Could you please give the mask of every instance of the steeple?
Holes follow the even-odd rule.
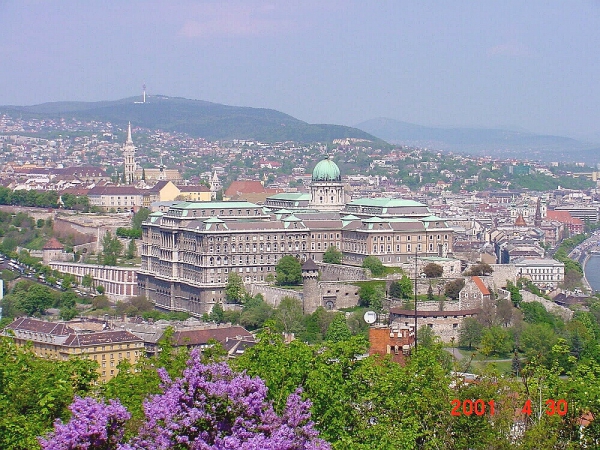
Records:
[[[131,127],[131,123],[129,121],[128,126],[128,128],[126,144],[133,144],[132,135]]]
[[[534,226],[539,228],[540,227],[542,223],[541,208],[541,199],[542,198],[538,197],[537,202],[535,215],[534,220]]]

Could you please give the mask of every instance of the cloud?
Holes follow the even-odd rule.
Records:
[[[194,11],[193,16],[186,20],[179,31],[180,35],[189,38],[197,38],[219,36],[253,36],[279,34],[294,31],[299,28],[298,21],[290,17],[289,11],[283,11],[272,3],[259,4],[245,3],[234,3],[228,2],[224,3],[203,5],[203,7]]]
[[[488,48],[486,52],[488,56],[499,56],[522,57],[528,57],[532,56],[532,52],[529,47],[519,42],[513,41],[508,42],[504,43]]]

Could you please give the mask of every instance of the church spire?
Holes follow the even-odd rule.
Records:
[[[129,122],[128,125],[127,139],[126,142],[128,144],[133,144],[131,128],[131,122]]]

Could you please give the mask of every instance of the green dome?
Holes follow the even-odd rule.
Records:
[[[328,157],[318,163],[315,167],[312,174],[312,181],[341,181],[341,174],[338,166]]]

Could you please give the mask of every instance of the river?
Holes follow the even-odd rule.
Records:
[[[590,257],[585,265],[585,275],[589,283],[594,291],[600,291],[600,255],[592,255]]]

